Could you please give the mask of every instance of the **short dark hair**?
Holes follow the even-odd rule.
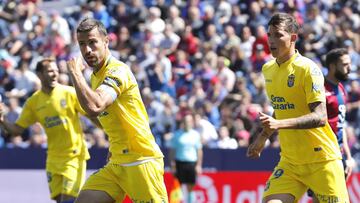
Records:
[[[91,18],[84,18],[79,24],[76,30],[77,33],[86,32],[88,32],[96,28],[98,28],[97,29],[101,35],[106,36],[107,36],[107,31],[104,25],[101,21]]]
[[[327,53],[325,61],[325,65],[328,69],[331,63],[332,64],[333,64],[338,62],[341,56],[346,55],[348,54],[348,50],[345,48],[336,48],[331,50]]]
[[[41,73],[44,69],[44,68],[48,67],[50,63],[55,62],[55,60],[56,59],[52,58],[48,57],[50,58],[45,58],[41,60],[37,63],[35,71],[37,72],[35,73]]]
[[[297,34],[299,30],[299,25],[295,18],[289,14],[285,13],[278,13],[274,14],[268,23],[268,26],[272,25],[272,26],[276,27],[280,26],[284,26],[285,31],[289,33],[295,33]]]

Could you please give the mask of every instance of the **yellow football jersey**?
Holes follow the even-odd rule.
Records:
[[[89,155],[84,138],[79,118],[79,112],[84,115],[85,113],[81,107],[77,98],[75,90],[73,87],[65,86],[58,83],[50,94],[46,94],[40,90],[34,93],[26,102],[16,124],[24,128],[28,127],[36,122],[40,123],[46,132],[48,148],[47,153],[48,154],[47,161],[47,170],[52,171],[61,171],[61,163],[67,163],[73,156],[82,156],[86,159],[88,159]]]
[[[275,113],[276,119],[285,119],[298,117],[310,113],[308,104],[313,103],[318,101],[322,102],[326,102],[324,87],[324,77],[319,67],[311,60],[296,53],[286,62],[279,66],[274,59],[265,64],[262,69],[265,80],[267,95],[271,103]],[[335,135],[332,131],[328,123],[323,127],[308,129],[279,129],[279,137],[281,149],[281,158],[294,164],[302,164],[318,162],[327,160],[342,159]]]
[[[111,152],[110,163],[115,163],[120,164],[133,162],[146,159],[151,157],[156,158],[164,157],[160,149],[156,143],[149,126],[148,116],[145,107],[141,98],[140,92],[136,80],[128,66],[112,57],[109,57],[103,67],[96,73],[92,74],[91,81],[92,90],[97,88],[102,84],[106,84],[112,87],[117,93],[117,99],[101,113],[98,118],[104,130],[109,137],[110,145],[109,151]]]

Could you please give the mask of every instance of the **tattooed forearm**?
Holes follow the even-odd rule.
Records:
[[[309,108],[311,112],[311,113],[295,118],[279,120],[278,119],[279,123],[277,125],[278,129],[304,129],[315,128],[323,126],[326,124],[327,118],[326,106],[325,104],[320,102],[315,102],[317,103],[313,103],[309,104]]]
[[[325,123],[319,114],[313,112],[313,113],[303,116],[297,119],[297,123],[296,125],[298,129],[305,129],[314,128],[322,126],[326,125],[325,124]]]
[[[298,129],[304,129],[320,127],[325,125],[327,119],[327,115],[326,108],[325,104],[321,102],[315,102],[317,103],[313,103],[309,104],[309,106],[311,113],[300,117],[296,119],[296,125]]]

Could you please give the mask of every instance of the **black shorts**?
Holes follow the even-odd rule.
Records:
[[[176,176],[179,180],[180,183],[191,184],[195,184],[196,180],[196,169],[195,171],[196,162],[192,162],[176,161]]]

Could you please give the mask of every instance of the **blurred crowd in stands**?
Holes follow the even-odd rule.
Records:
[[[40,83],[34,72],[36,62],[43,57],[52,56],[56,58],[60,71],[59,83],[71,85],[67,72],[66,61],[71,57],[80,55],[74,32],[78,22],[85,17],[93,17],[103,22],[109,32],[110,46],[113,56],[128,64],[137,79],[149,116],[150,124],[159,146],[166,147],[180,121],[189,113],[193,114],[195,123],[194,127],[201,135],[204,148],[214,148],[235,149],[239,147],[246,147],[254,135],[259,131],[258,112],[272,113],[272,106],[267,100],[264,89],[264,81],[260,72],[263,64],[271,58],[267,41],[267,23],[271,15],[276,12],[287,12],[295,16],[301,26],[297,48],[300,53],[316,61],[326,75],[326,69],[323,65],[324,56],[331,48],[346,47],[349,51],[352,60],[351,79],[346,84],[349,99],[348,103],[347,130],[350,147],[360,148],[360,76],[360,1],[356,0],[207,0],[123,0],[71,1],[72,5],[61,6],[61,1],[56,1],[56,7],[46,0],[0,0],[0,93],[8,108],[7,118],[11,121],[16,120],[26,99],[39,88]],[[12,138],[5,132],[1,132],[0,147],[15,148],[46,147],[46,137],[40,125],[34,125],[22,135]],[[92,125],[87,119],[83,117],[83,127],[89,147],[108,147],[108,141],[103,131]],[[268,143],[269,147],[279,147],[277,138],[275,134]],[[90,79],[91,69],[85,68],[85,75]]]

